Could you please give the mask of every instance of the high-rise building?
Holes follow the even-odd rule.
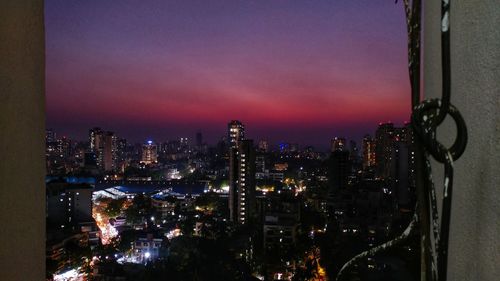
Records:
[[[256,179],[263,179],[267,177],[269,173],[269,170],[266,164],[266,158],[267,158],[265,154],[257,154],[256,157]]]
[[[96,127],[89,130],[89,143],[90,151],[93,152],[97,153],[100,147],[102,147],[101,142],[102,144],[103,134],[104,134],[100,127]]]
[[[46,216],[49,225],[54,225],[58,227],[66,227],[70,225],[75,225],[79,223],[93,221],[92,216],[92,194],[93,190],[92,186],[85,184],[50,183],[47,185],[46,196]]]
[[[389,178],[390,174],[391,167],[392,149],[393,151],[394,133],[395,129],[393,123],[380,123],[378,128],[376,132],[376,144],[375,148],[376,168],[376,176],[383,178]]]
[[[93,152],[86,152],[84,155],[84,167],[86,167],[88,169],[97,169],[97,157],[95,153]]]
[[[256,156],[256,172],[263,173],[265,173],[266,169],[266,156],[261,154]]]
[[[409,163],[409,144],[403,139],[396,138],[394,142],[392,151],[391,160],[391,168],[390,173],[391,185],[395,198],[396,207],[400,208],[405,207],[409,207],[411,202],[411,191],[412,193],[409,174],[410,176]]]
[[[352,168],[356,171],[360,170],[361,166],[361,161],[359,151],[357,144],[354,140],[350,140],[350,151],[349,158],[352,164]]]
[[[259,151],[264,152],[268,152],[269,146],[267,141],[265,140],[260,140],[258,146]]]
[[[127,140],[123,138],[121,138],[117,140],[117,148],[118,162],[122,162],[126,160],[127,150]]]
[[[245,130],[244,126],[240,121],[236,120],[232,120],[228,125],[228,139],[229,147],[232,148],[237,148],[239,142],[245,139]]]
[[[97,167],[100,169],[104,168],[103,167],[103,153],[104,141],[104,132],[98,127],[96,127],[89,130],[89,144],[90,152],[94,153],[96,157]]]
[[[300,202],[294,194],[290,192],[283,192],[280,194],[275,194],[266,198],[265,201],[264,211],[263,234],[264,249],[267,251],[275,251],[288,250],[290,246],[294,245],[297,241],[299,232],[300,214]]]
[[[89,149],[91,153],[95,154],[96,163],[99,170],[109,172],[116,170],[118,157],[117,136],[113,132],[105,131],[98,127],[96,127],[89,130]]]
[[[392,188],[395,195],[396,202],[399,209],[404,208],[410,209],[414,205],[415,195],[415,158],[413,136],[411,127],[408,122],[404,127],[394,129],[394,141],[391,162],[391,172],[390,176],[392,184]]]
[[[148,140],[142,147],[142,160],[141,162],[145,164],[149,164],[156,163],[157,161],[157,146],[152,142],[154,141]]]
[[[345,150],[336,150],[331,153],[329,164],[329,169],[328,174],[329,172],[330,187],[331,191],[336,191],[345,189],[348,185],[348,180],[351,170],[351,164],[349,160],[349,152]]]
[[[408,162],[409,168],[409,177],[410,185],[413,190],[415,190],[416,186],[415,171],[416,167],[415,152],[415,143],[413,130],[411,126],[411,123],[407,122],[405,125],[406,129],[406,141],[408,144],[408,152],[409,158]]]
[[[339,150],[344,150],[346,146],[346,139],[342,137],[334,137],[331,141],[331,152],[332,152]]]
[[[375,140],[369,135],[365,135],[363,139],[363,167],[365,170],[368,169],[375,167],[376,161],[375,150]]]
[[[54,129],[46,129],[46,143],[55,142],[56,140],[56,133],[52,130]]]
[[[71,140],[70,140],[65,136],[60,139],[57,140],[57,153],[59,153],[59,156],[63,158],[69,157],[71,154],[71,148],[72,148],[71,144]]]
[[[229,193],[229,198],[230,220],[239,224],[246,224],[255,214],[255,172],[256,167],[255,160],[255,151],[252,140],[239,140],[236,148],[230,148],[230,152]]]
[[[106,132],[103,137],[102,161],[104,171],[108,172],[116,170],[117,156],[117,139],[116,135],[112,132]]]

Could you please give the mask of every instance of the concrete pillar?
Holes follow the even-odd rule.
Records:
[[[2,224],[0,228],[0,280],[18,281],[33,280],[45,280],[45,198],[44,177],[45,173],[44,136],[45,127],[44,74],[44,5],[42,0],[0,0],[0,220]]]
[[[500,119],[500,22],[500,3],[496,0],[450,0],[451,8],[451,73],[452,77],[451,94],[451,101],[461,112],[468,126],[469,140],[465,153],[455,164],[455,179],[452,206],[451,227],[448,264],[448,280],[498,280],[500,273]],[[440,1],[424,1],[424,97],[429,98],[441,96]],[[454,140],[457,129],[449,116],[438,130],[438,139],[449,147]],[[434,178],[438,188],[438,195],[442,195],[443,166],[433,161]]]

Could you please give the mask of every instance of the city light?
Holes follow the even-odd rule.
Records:
[[[45,1],[44,22],[47,32],[46,72],[47,114],[45,142],[46,191],[46,236],[47,277],[57,281],[160,279],[175,278],[188,281],[196,279],[245,280],[257,279],[324,281],[333,276],[356,251],[394,239],[410,220],[420,195],[415,182],[419,182],[414,139],[421,139],[418,122],[399,124],[411,116],[414,106],[409,107],[408,58],[401,56],[408,46],[402,5],[409,1],[380,1],[376,4],[361,5],[355,1],[288,1],[284,4],[271,1],[230,1],[220,4],[209,1],[186,1],[173,5],[168,1],[116,3],[109,1]],[[393,250],[372,258],[368,277],[365,261],[361,261],[347,279],[359,280],[387,278],[396,275],[408,281],[400,271],[415,270],[414,276],[419,275],[419,247],[411,251]],[[19,174],[32,168],[24,163],[33,148],[21,141],[25,148],[9,149],[8,161],[20,157]],[[418,15],[410,28],[414,38],[420,39]],[[14,145],[18,136],[14,130],[4,138]],[[8,208],[25,199],[14,194]],[[14,121],[30,110],[12,115]],[[24,31],[14,28],[11,33],[22,39],[17,33]],[[381,266],[384,259],[391,263],[389,268]],[[410,64],[418,67],[418,57]],[[30,75],[39,80],[44,76]],[[390,256],[402,253],[402,258]]]
[[[111,244],[112,240],[118,236],[118,232],[109,222],[109,218],[105,217],[101,212],[103,212],[101,210],[102,206],[96,205],[94,205],[93,212],[93,216],[99,229],[101,233],[101,241],[103,245]]]
[[[82,281],[86,280],[85,277],[86,276],[82,273],[80,273],[80,267],[79,267],[75,269],[71,269],[62,273],[55,274],[53,277],[53,281]]]
[[[181,235],[182,235],[182,233],[180,229],[179,228],[175,228],[177,229],[174,229],[168,232],[165,236],[170,240]]]

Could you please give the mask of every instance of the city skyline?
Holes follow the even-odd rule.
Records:
[[[147,5],[125,0],[120,7],[100,0],[75,3],[63,1],[46,1],[47,56],[47,127],[76,139],[86,139],[87,130],[95,126],[106,128],[134,142],[150,139],[164,140],[187,136],[193,138],[196,131],[201,130],[207,143],[214,143],[224,135],[227,120],[240,119],[248,128],[248,135],[255,139],[266,139],[273,143],[286,141],[326,148],[333,136],[343,136],[360,141],[366,133],[373,134],[377,123],[391,121],[399,125],[409,119],[409,86],[406,69],[406,33],[402,7],[391,2],[373,3],[366,1],[351,3],[336,3],[317,1],[304,3],[277,1],[265,3],[224,1],[216,3],[189,1],[150,1]]]
[[[207,145],[212,147],[216,146],[218,142],[223,141],[226,143],[231,143],[231,138],[226,135],[222,135],[216,142],[206,142],[202,131],[199,130],[188,135],[183,135],[175,137],[165,138],[161,139],[157,138],[146,137],[138,140],[131,140],[124,137],[118,132],[97,126],[95,126],[86,130],[87,134],[81,139],[76,139],[64,134],[62,134],[52,128],[46,128],[46,138],[50,136],[54,141],[62,138],[81,143],[90,142],[89,145],[92,146],[92,132],[95,130],[105,130],[101,131],[112,135],[118,139],[124,140],[129,144],[141,144],[145,145],[158,144],[162,144],[173,141],[186,141],[187,145],[197,146],[198,138],[199,136],[203,140],[202,144]],[[262,141],[269,145],[270,151],[278,151],[283,144],[296,145],[301,149],[312,147],[317,151],[334,151],[333,144],[340,138],[345,142],[349,141],[354,143],[358,149],[362,146],[365,141],[367,136],[374,138],[376,135],[377,128],[382,125],[399,126],[407,126],[408,123],[398,124],[388,121],[377,123],[378,127],[374,127],[368,132],[363,135],[362,139],[355,139],[349,136],[339,135],[332,136],[328,139],[324,139],[320,145],[315,146],[310,143],[295,142],[284,139],[276,142],[269,141],[269,139],[264,137],[258,138],[251,137],[247,138],[256,141],[255,147],[259,146],[258,141]],[[349,150],[352,144],[345,143],[344,146]],[[241,122],[238,120],[231,120],[229,124],[233,122]]]

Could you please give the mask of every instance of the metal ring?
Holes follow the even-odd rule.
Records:
[[[424,144],[426,150],[438,161],[442,163],[446,162],[445,155],[449,151],[453,160],[457,160],[463,153],[467,144],[468,136],[465,122],[459,111],[451,103],[447,112],[441,114],[449,114],[455,122],[457,129],[457,135],[454,144],[448,150],[446,147],[436,140],[436,128],[433,124],[435,120],[440,114],[435,111],[441,109],[441,101],[438,99],[431,99],[429,100],[425,100],[414,109],[411,119],[413,128],[419,138]]]

